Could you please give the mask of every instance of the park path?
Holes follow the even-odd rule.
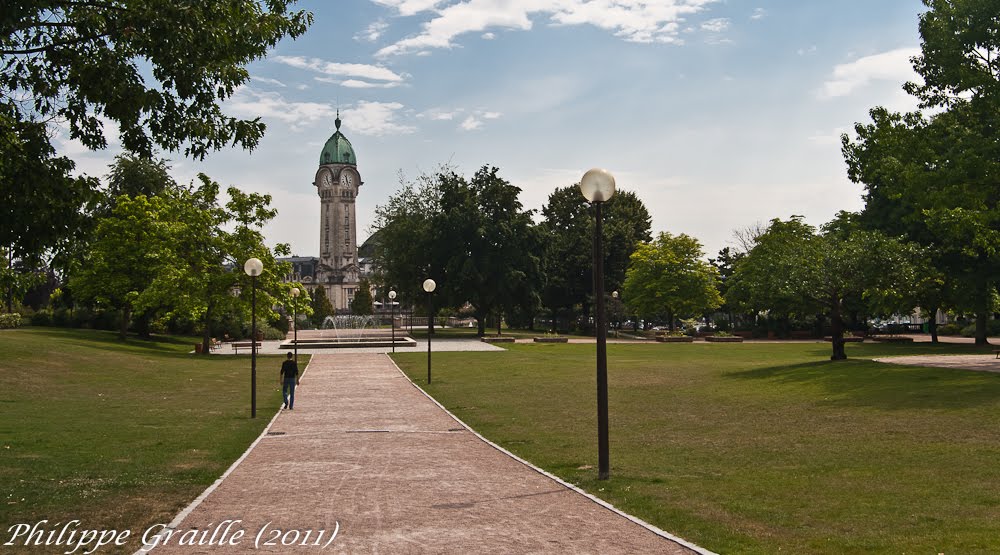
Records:
[[[497,450],[465,428],[409,382],[385,354],[315,354],[299,388],[294,411],[283,411],[243,461],[178,524],[168,544],[152,550],[156,554],[275,552],[396,553],[654,553],[661,554],[692,553],[692,551],[611,510]],[[306,543],[313,544],[322,529],[324,545],[339,524],[339,531],[327,548],[255,545],[255,538],[265,525],[262,542],[280,532],[287,542],[313,531]],[[203,534],[202,546],[176,545],[181,535],[195,528]],[[246,531],[233,546],[217,546],[233,539],[236,530]],[[226,519],[239,520],[225,534]],[[215,534],[213,546],[205,545]]]

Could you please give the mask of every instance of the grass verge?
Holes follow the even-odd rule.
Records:
[[[551,472],[668,531],[721,553],[996,553],[1000,545],[1000,374],[879,364],[866,358],[907,354],[993,353],[964,345],[848,345],[849,361],[830,363],[828,343],[760,344],[715,344],[609,345],[611,480],[596,481],[597,448],[593,345],[514,345],[506,352],[439,353],[434,356],[434,384],[425,386],[425,358],[416,352],[394,356],[406,373],[453,412],[492,440]]]
[[[168,522],[231,464],[261,432],[281,404],[277,376],[281,357],[258,357],[257,419],[250,419],[250,355],[201,357],[188,354],[196,340],[176,338],[119,341],[114,333],[90,331],[28,328],[0,332],[0,461],[0,528],[47,519],[51,524],[80,518],[86,528],[132,530],[135,535],[154,523]]]

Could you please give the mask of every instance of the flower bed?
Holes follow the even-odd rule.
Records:
[[[545,336],[543,337],[534,337],[533,340],[536,343],[568,343],[568,337]]]
[[[745,340],[743,337],[733,336],[724,336],[720,337],[716,336],[708,336],[704,339],[708,342],[731,343],[741,343]]]
[[[481,340],[482,342],[491,343],[515,343],[515,337],[482,337]]]
[[[656,341],[659,342],[671,343],[680,342],[687,342],[689,343],[694,341],[694,338],[689,336],[670,336],[662,335],[656,337]]]

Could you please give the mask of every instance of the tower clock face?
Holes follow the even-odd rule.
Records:
[[[341,179],[341,183],[346,186],[350,187],[354,185],[354,180],[353,176],[348,170],[342,173]]]
[[[322,179],[323,184],[328,187],[332,186],[332,182],[333,182],[332,176],[330,172],[324,172]]]

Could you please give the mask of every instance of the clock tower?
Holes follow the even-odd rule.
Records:
[[[340,130],[341,122],[338,112],[335,122],[336,131],[327,141],[321,153],[319,166],[314,181],[320,200],[320,253],[314,286],[325,288],[326,295],[335,309],[340,310],[348,309],[357,289],[359,280],[359,270],[357,254],[355,199],[362,184],[353,147]]]

